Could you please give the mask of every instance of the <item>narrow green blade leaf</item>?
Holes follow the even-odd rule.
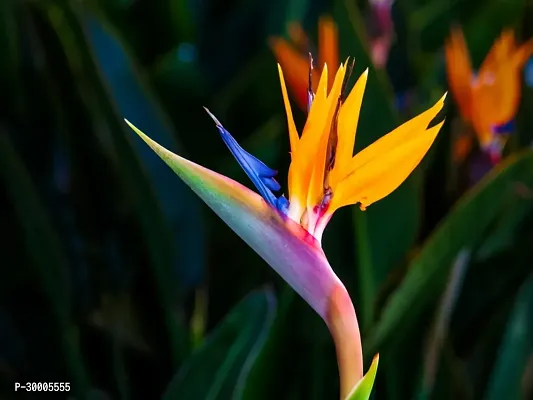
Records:
[[[119,118],[112,96],[103,81],[99,66],[91,50],[91,46],[81,21],[80,5],[69,2],[40,2],[37,7],[42,8],[63,47],[63,51],[76,82],[75,90],[80,92],[85,107],[89,110],[94,128],[95,141],[102,147],[103,153],[113,161],[120,184],[123,188],[126,200],[134,211],[134,215],[146,246],[150,266],[153,272],[168,334],[171,348],[171,358],[176,366],[188,353],[188,334],[178,318],[172,305],[176,290],[173,280],[169,278],[172,272],[171,268],[176,259],[176,251],[172,239],[172,232],[164,217],[158,196],[141,163],[130,141],[129,133]]]
[[[10,93],[10,100],[5,106],[4,112],[9,112],[18,113],[22,111],[23,103],[23,91],[19,89],[23,87],[21,79],[22,68],[21,67],[21,61],[22,55],[20,51],[21,41],[19,30],[19,22],[17,15],[19,5],[13,0],[0,1],[0,31],[2,34],[0,37],[0,47],[4,56],[4,61],[0,67],[0,81],[6,93]]]
[[[501,212],[497,219],[496,226],[485,239],[476,253],[476,261],[480,261],[485,260],[515,243],[516,237],[526,217],[533,207],[533,202],[527,198],[514,198]]]
[[[379,355],[376,355],[373,360],[371,365],[368,371],[365,375],[348,396],[345,400],[368,400],[371,394],[377,372],[379,361]]]
[[[275,316],[276,300],[271,290],[263,290],[253,292],[237,305],[225,318],[218,327],[206,340],[203,346],[193,353],[189,359],[175,376],[163,396],[162,400],[195,400],[199,399],[208,400],[223,400],[239,398],[242,388],[259,352],[265,341]]]
[[[523,373],[526,367],[529,358],[533,353],[533,275],[531,275],[522,287],[516,299],[515,305],[507,324],[507,328],[500,346],[499,353],[485,397],[486,400],[509,399],[521,399],[523,394],[521,390]]]
[[[287,358],[287,348],[291,346],[291,334],[293,329],[294,307],[296,295],[292,289],[286,286],[280,296],[275,320],[267,340],[251,370],[241,394],[243,400],[268,400],[285,393],[284,386],[288,385],[287,378],[288,372],[292,367],[285,362]],[[272,385],[272,379],[279,383],[279,385]]]
[[[87,36],[101,70],[103,79],[109,88],[113,99],[122,115],[135,115],[136,121],[149,128],[153,138],[167,148],[176,151],[181,151],[181,146],[175,138],[165,115],[159,106],[145,76],[116,37],[90,13],[85,13],[83,22]],[[182,289],[189,289],[200,282],[202,278],[205,260],[202,217],[194,196],[182,182],[176,182],[174,174],[141,142],[135,140],[133,148],[149,177],[159,204],[172,231],[172,244],[176,251],[172,266],[173,271],[177,276]]]
[[[440,303],[434,318],[432,331],[429,337],[424,359],[422,384],[421,393],[427,394],[428,398],[433,389],[441,354],[443,343],[448,333],[450,321],[455,309],[458,298],[463,288],[463,282],[469,266],[472,251],[467,248],[463,248],[459,253],[451,269],[450,275],[447,280],[446,288],[440,301]]]
[[[76,334],[70,319],[72,306],[71,302],[67,261],[57,233],[52,224],[50,217],[40,200],[39,196],[23,163],[5,131],[0,130],[0,177],[14,206],[18,221],[23,232],[26,253],[33,266],[52,309],[57,336],[73,383],[73,389],[79,399],[85,399],[89,391],[89,380],[83,359],[76,338]],[[17,265],[6,265],[7,268],[17,268]]]
[[[367,340],[365,350],[371,354],[379,348],[381,352],[384,345],[397,343],[405,332],[409,331],[420,313],[428,303],[434,300],[442,291],[454,258],[463,246],[471,244],[481,236],[509,198],[518,195],[515,184],[520,183],[528,185],[533,184],[533,151],[527,151],[517,155],[510,157],[491,172],[459,202],[428,240],[422,250],[412,262],[408,272],[401,285],[393,294],[387,304],[380,319]]]

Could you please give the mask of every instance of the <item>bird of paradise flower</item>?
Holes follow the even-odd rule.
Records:
[[[276,172],[243,149],[215,117],[206,109],[214,121],[222,139],[259,192],[260,196],[233,180],[176,155],[157,144],[126,120],[129,125],[222,220],[266,261],[322,318],[328,326],[335,344],[339,371],[341,399],[355,398],[368,399],[375,378],[379,357],[375,357],[367,375],[363,374],[362,347],[358,323],[354,307],[346,288],[333,271],[321,247],[322,234],[333,214],[338,208],[359,203],[362,210],[393,192],[405,180],[420,162],[432,144],[444,122],[428,127],[443,106],[446,94],[431,108],[397,128],[354,156],[353,151],[360,110],[368,74],[368,69],[361,75],[350,92],[345,97],[346,85],[353,64],[348,65],[348,60],[338,68],[328,93],[328,67],[325,63],[315,92],[310,88],[309,115],[300,136],[293,118],[282,69],[278,64],[282,95],[286,111],[291,153],[291,160],[288,178],[288,197],[274,195],[281,187],[275,179]]]
[[[471,126],[481,150],[490,157],[492,164],[496,163],[500,160],[502,151],[507,140],[508,134],[513,130],[513,122],[517,113],[521,95],[521,72],[527,60],[533,53],[533,39],[519,46],[516,43],[514,32],[509,29],[504,30],[494,43],[476,74],[473,70],[467,45],[462,30],[455,26],[445,44],[446,68],[449,86],[463,121]],[[462,135],[455,143],[454,154],[456,161],[461,162],[472,150],[474,143],[471,136]]]

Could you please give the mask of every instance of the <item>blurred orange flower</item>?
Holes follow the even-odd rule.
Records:
[[[469,53],[461,28],[453,28],[450,35],[445,44],[446,68],[449,86],[463,120],[471,125],[482,150],[492,155],[499,155],[505,142],[505,137],[499,133],[500,127],[513,121],[517,112],[521,94],[520,79],[521,71],[526,61],[533,53],[533,39],[520,46],[516,44],[513,30],[504,30],[501,35],[495,42],[481,65],[477,74],[472,69]],[[457,142],[455,157],[459,161],[464,157],[466,144],[463,139]]]
[[[311,46],[308,38],[299,23],[294,22],[289,25],[288,31],[291,42],[279,37],[274,37],[270,38],[269,43],[273,51],[278,62],[283,69],[288,86],[294,99],[302,110],[308,110],[309,69],[310,67],[309,55]],[[319,19],[318,31],[318,68],[311,70],[311,89],[313,93],[316,91],[323,66],[327,64],[329,68],[328,79],[328,94],[335,79],[336,71],[340,64],[339,58],[338,41],[338,31],[337,26],[331,17],[324,16]]]

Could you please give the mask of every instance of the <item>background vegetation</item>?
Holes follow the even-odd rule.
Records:
[[[220,221],[123,122],[124,116],[162,145],[201,164],[251,186],[223,144],[202,106],[208,106],[248,151],[279,170],[283,187],[289,160],[287,134],[275,60],[266,42],[270,34],[284,35],[288,21],[300,21],[314,39],[319,15],[331,13],[339,27],[342,59],[352,55],[356,60],[354,78],[370,64],[365,26],[368,4],[352,0],[190,1],[182,0],[1,0],[0,5],[1,88],[0,147],[1,266],[0,271],[0,398],[39,399],[44,395],[14,393],[14,381],[71,382],[71,399],[168,399],[191,400],[334,399],[339,395],[334,347],[324,323],[265,263]],[[521,150],[533,141],[533,90],[525,86],[516,130],[503,163],[466,194],[455,190],[454,177],[462,172],[449,161],[455,106],[448,100],[447,122],[428,157],[400,189],[362,214],[355,206],[339,211],[326,231],[323,246],[332,266],[351,292],[361,323],[366,368],[377,351],[381,357],[374,399],[521,399],[531,395],[533,376],[533,153]],[[359,150],[435,101],[446,89],[442,46],[452,24],[462,24],[476,66],[504,27],[514,27],[520,40],[533,36],[533,3],[528,0],[397,0],[393,8],[396,37],[386,72],[371,68],[356,144]]]

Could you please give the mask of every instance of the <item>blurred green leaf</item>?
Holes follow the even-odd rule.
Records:
[[[134,123],[148,128],[153,138],[170,150],[183,154],[181,146],[172,133],[166,116],[158,106],[154,94],[149,91],[146,79],[141,79],[142,74],[114,36],[90,13],[85,13],[84,20],[87,36],[102,72],[103,77],[121,114],[126,117],[134,116]],[[176,250],[176,257],[172,267],[182,289],[189,289],[198,283],[202,277],[205,262],[202,217],[199,210],[199,204],[194,196],[182,182],[176,181],[174,175],[142,142],[133,141],[134,149],[148,174],[158,200],[173,234],[173,245]],[[177,202],[180,206],[176,207]]]
[[[200,399],[207,400],[240,398],[247,377],[266,339],[273,322],[276,310],[276,302],[272,290],[260,290],[250,294],[237,305],[208,337],[200,348],[195,351],[172,380],[164,395],[162,400],[195,400]]]
[[[166,100],[164,104],[169,106],[168,113],[174,112],[183,103],[190,103],[192,99],[197,101],[206,97],[208,88],[204,72],[198,62],[198,49],[193,43],[181,43],[166,54],[150,69],[150,73],[155,86],[162,99]],[[187,96],[182,95],[187,92]],[[191,120],[188,124],[192,124]]]
[[[168,0],[168,5],[173,23],[172,25],[176,31],[176,36],[178,37],[183,41],[193,41],[195,38],[195,31],[194,16],[192,6],[195,3],[188,0]]]
[[[437,373],[444,341],[448,335],[450,320],[455,310],[458,298],[463,288],[463,284],[470,262],[472,250],[464,247],[459,253],[453,263],[444,292],[438,306],[426,349],[424,359],[422,383],[419,399],[429,399],[434,387],[435,378]]]
[[[14,0],[5,0],[0,3],[0,51],[2,52],[4,60],[0,66],[0,81],[6,93],[9,93],[10,99],[9,105],[16,109],[11,111],[22,112],[22,102],[20,66],[21,62],[19,30],[17,8]]]
[[[512,199],[506,207],[502,209],[494,227],[488,235],[483,241],[480,247],[476,252],[475,257],[476,261],[485,260],[509,246],[515,242],[516,235],[520,233],[520,228],[523,224],[524,219],[533,208],[533,201],[529,198],[520,196]],[[519,185],[516,190],[521,190]]]
[[[142,352],[149,352],[151,349],[142,334],[142,327],[135,309],[134,304],[129,293],[103,293],[100,298],[100,308],[92,312],[89,319],[92,324],[106,332],[118,344],[124,346],[130,346]]]
[[[520,146],[529,147],[533,146],[533,128],[532,130],[533,122],[533,87],[525,87],[525,84],[522,90],[522,100],[521,109],[518,115],[517,121],[518,129],[518,140]],[[531,66],[531,70],[533,70]]]
[[[476,262],[473,258],[463,285],[463,289],[457,302],[457,307],[450,325],[448,352],[453,351],[459,359],[455,366],[445,361],[445,351],[443,351],[443,361],[439,367],[439,372],[432,398],[444,388],[449,387],[452,379],[461,391],[476,394],[475,398],[482,398],[481,394],[485,392],[505,327],[520,287],[531,273],[531,261],[533,257],[533,236],[524,229],[522,234],[517,236],[512,246],[482,262]],[[531,218],[525,220],[526,226],[531,226]],[[456,398],[474,398],[468,397],[457,396]]]
[[[379,360],[379,355],[376,355],[373,360],[369,370],[359,382],[353,390],[348,396],[345,400],[368,400],[370,397],[374,383],[377,371]]]
[[[475,66],[479,66],[482,61],[485,57],[493,43],[500,34],[503,29],[515,26],[523,14],[527,0],[509,0],[505,1],[497,0],[493,0],[486,3],[475,12],[471,21],[464,25],[464,31],[465,37],[469,46],[469,50]]]
[[[126,132],[125,127],[118,115],[112,97],[104,83],[81,22],[80,11],[67,1],[48,2],[39,3],[61,42],[69,66],[79,86],[77,88],[81,94],[87,108],[92,114],[93,127],[104,153],[113,161],[122,184],[140,225],[143,239],[146,243],[150,261],[150,265],[153,269],[160,302],[163,309],[171,350],[170,356],[176,365],[188,352],[188,331],[177,318],[172,305],[175,289],[172,284],[171,268],[175,259],[175,252],[170,228],[166,223],[163,217],[160,204],[152,185],[135,153],[130,134]]]
[[[521,390],[521,379],[529,358],[533,351],[533,275],[531,275],[524,284],[517,296],[514,307],[508,322],[505,334],[499,348],[498,357],[486,392],[485,399],[489,400],[508,399],[518,399],[523,398],[523,394]]]
[[[274,0],[269,3],[271,11],[266,15],[265,26],[267,35],[272,35],[272,34],[284,36],[287,34],[287,28],[290,23],[297,22],[301,24],[305,27],[306,18],[309,17],[309,12],[313,2],[309,0]]]
[[[533,152],[529,151],[510,157],[488,174],[480,183],[461,199],[428,240],[422,250],[411,263],[409,270],[401,284],[392,295],[384,309],[380,319],[365,342],[367,354],[371,354],[387,345],[396,344],[406,332],[412,329],[412,325],[423,310],[442,290],[454,258],[462,247],[470,245],[481,237],[509,197],[516,196],[516,182],[528,185],[533,184]]]
[[[270,70],[270,74],[274,79],[278,79],[275,73],[275,63],[272,55],[270,51],[265,49],[254,56],[240,67],[236,76],[220,89],[213,97],[212,103],[213,103],[212,109],[216,111],[217,115],[225,115],[230,107],[236,103],[238,97],[243,96],[247,89],[253,86],[253,89],[263,90],[266,85],[270,86],[274,81],[265,81],[264,73],[265,69]],[[269,91],[265,91],[256,101],[261,101],[264,96],[268,96],[274,99],[274,94],[279,97],[279,92]],[[258,76],[263,76],[263,79],[258,79]],[[261,93],[255,90],[254,90],[255,93]]]
[[[208,294],[206,288],[197,288],[195,295],[195,306],[189,323],[191,331],[191,337],[192,345],[194,348],[198,347],[203,342],[205,334],[206,327],[208,316]]]
[[[127,400],[131,398],[131,389],[130,382],[128,376],[124,358],[124,350],[122,345],[119,339],[113,337],[112,346],[112,358],[114,374],[116,382],[117,390],[119,394],[119,400]]]
[[[17,215],[18,221],[24,233],[25,247],[25,252],[34,266],[42,284],[42,288],[51,306],[55,321],[58,338],[72,382],[72,389],[80,399],[86,399],[89,391],[89,379],[77,341],[76,332],[71,322],[71,304],[69,276],[67,262],[60,243],[57,233],[51,223],[50,218],[39,199],[38,193],[32,183],[31,179],[8,136],[7,132],[0,129],[0,173]],[[16,264],[12,265],[8,268],[17,268]]]
[[[455,23],[459,24],[464,28],[466,36],[472,38],[470,49],[476,65],[481,61],[480,57],[484,56],[492,42],[504,27],[516,25],[526,3],[526,0],[490,0],[486,1],[472,0],[453,0],[445,2],[438,0],[425,1],[421,0],[415,0],[410,8],[408,17],[410,34],[423,51],[427,53],[437,51],[442,47],[444,40],[449,34],[450,25]]]
[[[286,362],[287,353],[286,350],[289,346],[291,323],[291,313],[294,309],[294,299],[297,294],[287,285],[282,293],[275,319],[272,326],[270,333],[253,366],[250,371],[241,395],[242,400],[266,400],[274,398],[279,395],[279,391],[284,385],[283,380],[284,376],[283,374],[288,366]],[[280,384],[272,385],[273,380]]]

